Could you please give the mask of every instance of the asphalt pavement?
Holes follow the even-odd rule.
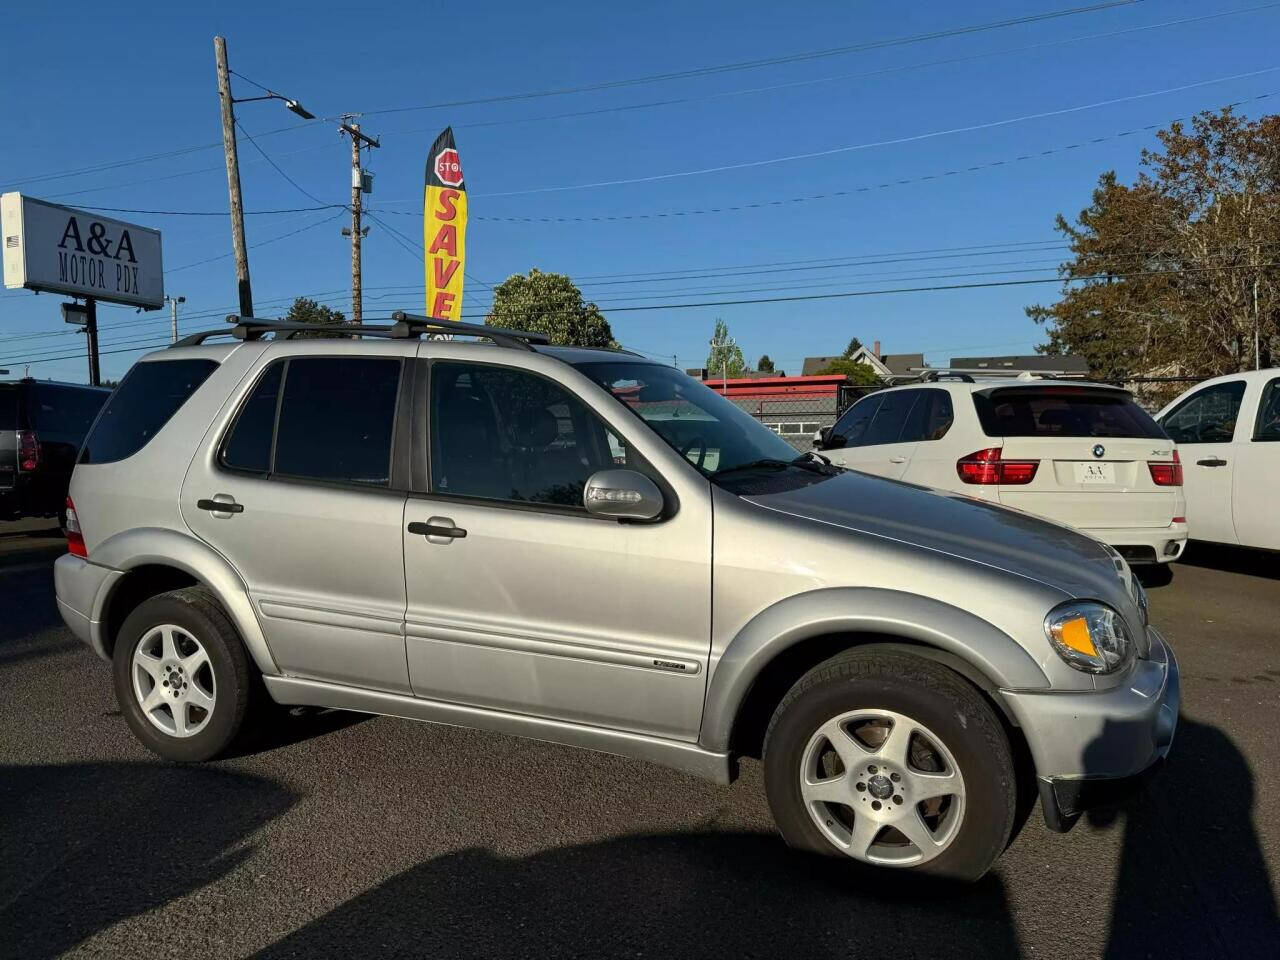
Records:
[[[1183,669],[1184,711],[1171,762],[1149,789],[1119,812],[1083,821],[1067,836],[1048,833],[1037,810],[991,874],[970,888],[856,881],[836,863],[805,860],[787,852],[772,828],[757,762],[746,761],[739,781],[725,788],[645,763],[468,730],[306,709],[287,715],[263,742],[219,763],[185,767],[156,761],[133,739],[117,708],[108,669],[63,628],[54,607],[50,569],[62,543],[44,521],[0,525],[0,956],[225,957],[237,956],[642,957],[1090,958],[1276,956],[1280,951],[1280,629],[1280,557],[1193,544],[1184,561],[1150,587],[1152,614],[1175,648]]]

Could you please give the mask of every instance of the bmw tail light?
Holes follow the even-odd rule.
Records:
[[[1183,470],[1178,451],[1174,450],[1172,462],[1158,461],[1147,461],[1152,481],[1159,486],[1183,486]]]
[[[37,434],[33,431],[26,430],[19,433],[18,454],[19,470],[27,472],[35,471],[39,467],[40,459],[40,448]]]
[[[73,555],[87,558],[87,550],[85,541],[83,536],[74,504],[71,498],[67,497],[65,507],[65,533],[68,551]]]
[[[1039,460],[1007,460],[1002,458],[1002,448],[997,447],[976,451],[957,461],[956,467],[960,479],[967,484],[986,485],[1023,485],[1031,483],[1035,476],[1039,465]]]

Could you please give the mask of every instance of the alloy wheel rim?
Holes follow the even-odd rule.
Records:
[[[965,788],[962,773],[946,743],[926,726],[903,714],[883,709],[863,709],[840,714],[819,726],[803,751],[799,772],[801,796],[807,813],[829,842],[851,858],[881,866],[910,867],[930,861],[947,849],[957,836],[965,814]]]
[[[188,738],[201,732],[213,716],[216,698],[216,685],[208,653],[196,637],[183,628],[171,623],[152,627],[136,645],[132,659],[132,687],[137,704],[149,722],[166,735],[176,738]]]

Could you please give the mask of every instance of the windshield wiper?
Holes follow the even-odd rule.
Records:
[[[801,454],[790,462],[793,464],[808,469],[812,469],[822,467],[835,467],[830,458],[816,451],[808,451]],[[828,472],[823,469],[818,472]]]
[[[737,465],[717,470],[711,474],[715,477],[720,477],[734,473],[766,468],[781,469],[794,465],[799,465],[791,461],[774,458],[762,458]]]

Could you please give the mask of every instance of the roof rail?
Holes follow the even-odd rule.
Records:
[[[257,340],[265,333],[284,334],[285,339],[304,333],[316,336],[351,337],[376,337],[398,339],[416,338],[425,333],[472,336],[486,338],[501,346],[533,351],[533,344],[549,344],[549,338],[543,334],[482,325],[434,319],[397,311],[392,314],[392,325],[354,324],[312,324],[230,315],[226,319],[232,326],[193,333],[175,342],[172,347],[198,345],[213,337],[230,335],[242,340]]]

